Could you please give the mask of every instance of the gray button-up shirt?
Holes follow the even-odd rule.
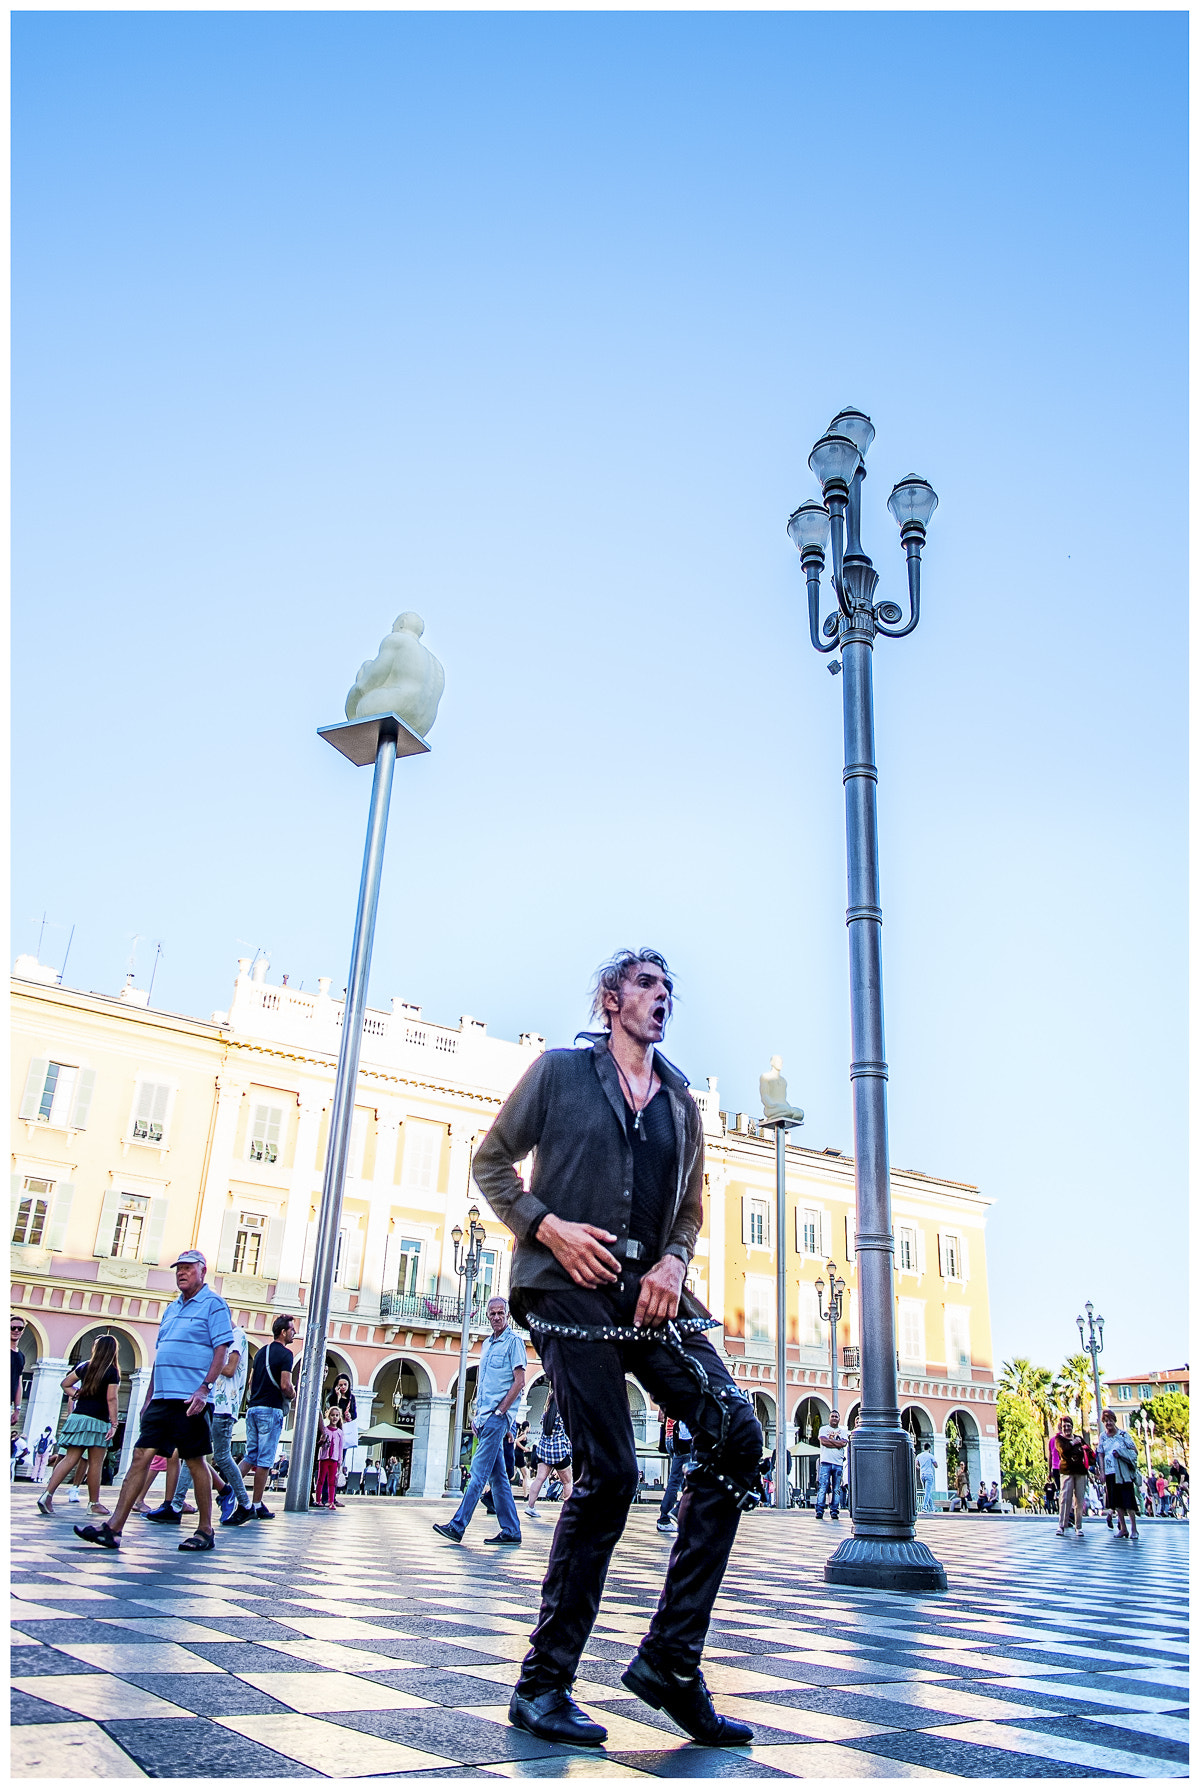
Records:
[[[569,1288],[574,1282],[548,1249],[534,1239],[534,1232],[548,1211],[565,1221],[591,1223],[616,1235],[613,1251],[619,1258],[629,1237],[633,1181],[633,1156],[625,1122],[626,1104],[606,1039],[592,1048],[548,1050],[531,1066],[505,1102],[474,1160],[474,1177],[486,1201],[517,1238],[511,1281],[511,1304],[518,1321],[523,1321],[534,1291]],[[704,1152],[702,1120],[684,1077],[657,1052],[654,1066],[670,1100],[676,1139],[675,1194],[665,1215],[656,1259],[670,1254],[689,1264],[701,1226]],[[534,1152],[531,1186],[526,1192],[513,1164]],[[685,1292],[685,1315],[700,1312],[703,1308]]]

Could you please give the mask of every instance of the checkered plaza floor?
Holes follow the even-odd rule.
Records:
[[[509,1726],[506,1707],[530,1630],[556,1513],[547,1505],[518,1551],[482,1545],[496,1525],[480,1510],[460,1549],[430,1532],[451,1505],[357,1498],[341,1513],[286,1516],[219,1534],[213,1554],[179,1555],[180,1531],[131,1518],[119,1555],[76,1540],[67,1502],[52,1520],[38,1517],[31,1488],[14,1488],[12,1777],[414,1777],[1170,1777],[1187,1775],[1187,1525],[1148,1521],[1136,1549],[1093,1521],[1083,1543],[1057,1537],[1049,1520],[946,1516],[921,1524],[949,1572],[950,1594],[919,1599],[825,1586],[822,1564],[849,1526],[762,1511],[744,1519],[710,1634],[704,1669],[719,1708],[754,1724],[755,1743],[734,1751],[696,1747],[618,1681],[657,1600],[670,1541],[656,1532],[654,1506],[636,1506],[613,1562],[599,1623],[582,1662],[575,1695],[610,1734],[602,1753],[548,1744]]]

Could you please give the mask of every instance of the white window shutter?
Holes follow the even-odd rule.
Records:
[[[947,1276],[947,1266],[945,1240],[942,1233],[938,1232],[938,1239],[939,1265],[939,1273],[944,1280]]]
[[[832,1256],[832,1230],[830,1213],[823,1207],[820,1214],[821,1224],[821,1243],[822,1253],[827,1262]]]
[[[167,1116],[172,1090],[168,1084],[160,1083],[153,1088],[151,1107],[151,1122],[162,1129],[164,1142],[166,1138]]]
[[[13,1172],[10,1176],[11,1200],[9,1233],[11,1238],[15,1229],[20,1202],[24,1195],[23,1186],[23,1176]]]
[[[223,1215],[216,1259],[216,1271],[222,1273],[232,1271],[240,1213],[236,1210],[230,1210]]]
[[[317,1234],[317,1225],[315,1221],[310,1221],[306,1230],[301,1279],[306,1283],[311,1283],[314,1264]]]
[[[27,1074],[25,1086],[19,1109],[19,1119],[24,1120],[36,1120],[45,1085],[49,1064],[49,1058],[35,1058],[31,1061]]]
[[[264,1278],[273,1279],[277,1277],[280,1265],[285,1224],[283,1217],[275,1217],[268,1220],[259,1265],[259,1272]]]
[[[852,1212],[846,1212],[845,1217],[845,1251],[848,1264],[853,1264],[855,1256],[856,1215]]]
[[[764,1215],[763,1234],[765,1247],[769,1250],[774,1250],[774,1211],[772,1202],[768,1201],[764,1203]]]
[[[926,1270],[926,1255],[925,1234],[923,1228],[919,1227],[916,1230],[917,1265],[918,1274],[923,1275]]]
[[[402,1239],[398,1231],[388,1234],[385,1241],[383,1269],[381,1284],[381,1291],[394,1294],[398,1289],[400,1262],[400,1251]]]
[[[119,1190],[113,1188],[105,1192],[93,1253],[96,1258],[110,1257],[111,1253],[120,1202],[122,1196]]]
[[[67,1228],[75,1189],[73,1183],[61,1183],[55,1186],[48,1224],[43,1245],[53,1252],[61,1252],[65,1249]],[[111,1230],[108,1243],[111,1248]]]
[[[967,1240],[965,1234],[960,1237],[960,1271],[962,1282],[966,1283],[969,1278],[969,1260]]]
[[[94,1070],[89,1068],[80,1068],[70,1116],[70,1129],[86,1129],[92,1100],[96,1076]]]
[[[361,1269],[365,1237],[361,1227],[353,1227],[348,1230],[341,1284],[348,1289],[358,1289],[361,1279]]]
[[[751,1239],[750,1225],[751,1211],[751,1202],[748,1195],[742,1195],[742,1239],[743,1245],[749,1246]]]
[[[151,1200],[148,1222],[141,1250],[141,1260],[148,1264],[156,1264],[160,1261],[163,1250],[163,1240],[168,1212],[169,1202],[164,1196]]]

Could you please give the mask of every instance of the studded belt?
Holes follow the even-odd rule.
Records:
[[[585,1341],[630,1342],[640,1343],[655,1342],[677,1345],[684,1335],[700,1333],[721,1326],[718,1318],[690,1318],[669,1320],[660,1326],[572,1325],[557,1323],[538,1317],[531,1311],[526,1314],[526,1323],[531,1331]]]

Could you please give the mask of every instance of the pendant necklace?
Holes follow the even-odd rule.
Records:
[[[628,1081],[614,1055],[612,1059],[624,1088],[629,1097],[629,1102],[634,1114],[634,1131],[644,1142],[646,1138],[642,1122],[644,1112],[650,1101],[653,1085],[654,1073],[652,1069],[647,1095],[641,1107],[637,1106],[635,1097]]]

